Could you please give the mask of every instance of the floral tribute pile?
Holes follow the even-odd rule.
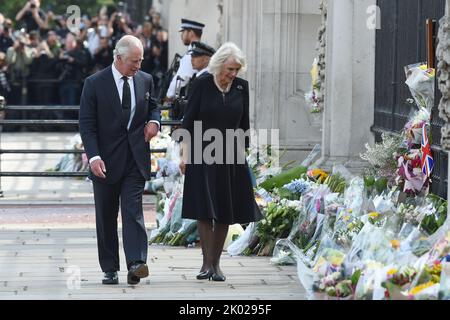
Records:
[[[312,299],[368,299],[381,300],[450,299],[450,219],[447,215],[447,201],[429,193],[433,163],[433,158],[430,149],[430,116],[434,93],[434,70],[419,64],[406,67],[407,83],[414,98],[410,102],[413,106],[410,118],[402,132],[396,135],[383,134],[381,142],[372,147],[367,145],[367,151],[360,157],[368,162],[369,168],[363,177],[354,176],[341,166],[335,166],[331,172],[305,166],[295,167],[289,170],[280,170],[270,167],[270,158],[260,162],[249,159],[258,184],[256,189],[257,201],[266,216],[263,220],[249,225],[241,236],[227,248],[230,255],[251,254],[272,256],[271,263],[283,265],[296,264],[300,281]]]

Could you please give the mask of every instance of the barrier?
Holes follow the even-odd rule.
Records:
[[[14,125],[40,125],[44,126],[53,125],[78,125],[78,120],[5,120],[4,118],[6,111],[10,110],[19,111],[26,111],[30,110],[41,111],[47,110],[62,111],[68,110],[73,111],[79,111],[79,106],[5,106],[5,101],[3,97],[0,97],[0,197],[4,196],[1,187],[1,178],[4,177],[88,177],[88,172],[12,172],[3,172],[1,169],[1,158],[3,154],[83,154],[85,150],[67,149],[63,150],[57,149],[25,150],[27,149],[3,149],[1,146],[1,137],[3,126]],[[161,121],[161,126],[177,126],[181,124],[181,121],[173,120]],[[151,149],[149,153],[165,153],[167,149]],[[159,106],[158,111],[167,110],[171,107]],[[156,173],[151,172],[152,177],[156,177]]]

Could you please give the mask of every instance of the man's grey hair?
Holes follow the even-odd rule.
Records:
[[[114,56],[114,61],[116,61],[118,55],[119,56],[126,57],[129,55],[130,49],[135,48],[135,47],[140,48],[143,52],[143,46],[141,41],[137,37],[130,35],[125,35],[118,41],[115,48],[113,52]]]
[[[211,74],[218,75],[220,72],[225,62],[231,57],[241,66],[240,72],[245,72],[247,68],[247,63],[245,54],[242,51],[237,45],[231,42],[227,42],[222,45],[216,52],[212,57],[209,63],[208,69]]]

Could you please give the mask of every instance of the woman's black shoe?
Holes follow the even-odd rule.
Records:
[[[203,271],[199,273],[196,277],[198,280],[204,280],[209,279],[212,274],[213,273],[208,270],[204,271]]]
[[[209,281],[218,281],[222,282],[226,280],[226,277],[223,275],[219,275],[216,273],[212,273],[209,277]]]

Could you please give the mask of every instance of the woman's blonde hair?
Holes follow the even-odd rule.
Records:
[[[218,75],[220,72],[224,63],[231,57],[234,58],[235,62],[241,65],[241,69],[240,72],[245,72],[247,68],[246,56],[239,47],[235,44],[231,42],[227,42],[222,45],[216,52],[212,57],[209,63],[208,67],[210,74]]]

